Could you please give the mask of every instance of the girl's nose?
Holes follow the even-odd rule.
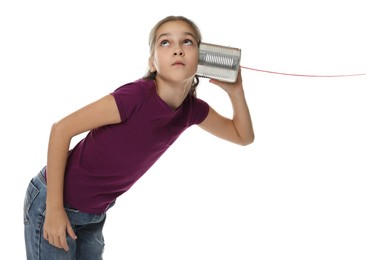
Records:
[[[173,55],[176,56],[183,56],[184,55],[183,50],[179,47],[175,49]]]

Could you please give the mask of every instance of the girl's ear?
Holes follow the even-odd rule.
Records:
[[[151,56],[149,59],[149,63],[148,61],[149,65],[149,69],[151,73],[153,73],[157,70],[156,69],[154,65],[153,59]]]

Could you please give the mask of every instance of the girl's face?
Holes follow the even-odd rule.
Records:
[[[181,21],[169,21],[161,26],[157,31],[154,52],[153,56],[150,59],[150,69],[157,72],[157,76],[172,81],[180,81],[191,80],[195,75],[197,70],[199,50],[197,40],[196,42],[194,32],[188,23]]]

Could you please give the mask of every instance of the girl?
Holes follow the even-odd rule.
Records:
[[[149,70],[145,77],[125,85],[98,100],[63,118],[52,126],[49,141],[47,164],[31,181],[27,190],[24,207],[25,240],[28,259],[73,259],[84,260],[101,259],[104,245],[102,230],[107,211],[114,203],[117,197],[125,192],[145,173],[179,136],[189,126],[196,124],[208,132],[218,137],[240,145],[246,145],[253,142],[254,136],[250,115],[245,99],[240,71],[236,83],[227,83],[214,80],[209,81],[225,90],[230,98],[233,109],[233,118],[229,119],[220,115],[204,101],[196,97],[195,89],[199,82],[196,75],[201,37],[198,27],[190,20],[181,16],[169,16],[157,23],[150,33],[150,45]],[[90,132],[73,149],[69,150],[71,139],[75,136],[86,131]]]

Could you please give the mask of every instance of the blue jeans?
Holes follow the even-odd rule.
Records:
[[[72,208],[64,207],[74,231],[77,236],[75,241],[67,235],[67,242],[69,246],[69,251],[67,252],[51,245],[43,237],[43,225],[45,217],[46,205],[45,203],[47,190],[44,175],[45,167],[39,174],[30,181],[26,194],[24,204],[24,228],[26,251],[28,260],[101,260],[104,247],[104,240],[102,231],[106,217],[106,213],[100,214],[90,214],[81,212]]]

